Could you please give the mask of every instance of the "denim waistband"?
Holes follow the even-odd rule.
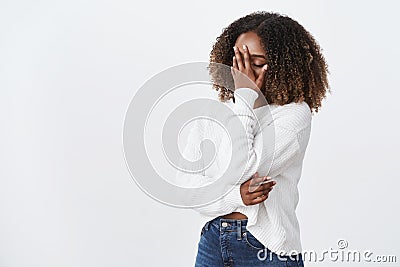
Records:
[[[231,219],[223,218],[220,216],[211,220],[206,223],[206,228],[208,228],[208,224],[212,224],[213,225],[219,229],[228,230],[234,230],[240,227],[242,229],[246,229],[246,224],[247,226],[248,219]]]

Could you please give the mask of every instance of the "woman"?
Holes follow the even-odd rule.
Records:
[[[235,21],[227,27],[217,39],[210,54],[210,63],[218,63],[231,66],[231,78],[234,85],[234,90],[215,84],[214,88],[218,90],[220,100],[229,105],[243,124],[245,131],[242,137],[231,140],[242,149],[246,147],[246,153],[231,151],[237,157],[245,156],[246,168],[240,179],[226,195],[211,204],[193,208],[208,218],[202,229],[195,266],[304,266],[301,250],[300,231],[295,211],[298,201],[298,191],[297,187],[301,174],[303,160],[310,134],[312,113],[318,111],[329,87],[327,79],[327,65],[318,45],[310,33],[294,20],[279,14],[259,11],[252,13]],[[203,172],[201,177],[217,177],[222,166],[227,144],[226,138],[221,138],[221,133],[205,122],[197,122],[191,130],[184,152],[185,158],[195,158],[201,156],[199,140],[215,137],[220,143],[214,169],[210,168]],[[275,134],[273,150],[267,146],[272,128]],[[218,70],[211,65],[210,72],[214,79],[218,81]],[[233,166],[239,170],[242,166]],[[268,105],[263,104],[266,98]],[[188,177],[181,174],[180,178]]]

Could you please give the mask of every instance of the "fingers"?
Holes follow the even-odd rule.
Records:
[[[270,180],[269,181],[265,181],[256,185],[251,186],[251,184],[249,187],[249,192],[253,192],[262,190],[266,189],[270,187],[273,187],[276,183],[276,181]],[[252,189],[251,191],[250,189],[251,187]]]
[[[252,176],[252,178],[248,181],[250,181],[250,185],[252,186],[256,186],[263,182],[271,179],[271,177],[265,176],[263,176],[259,177],[257,172],[256,174]]]
[[[264,176],[260,177],[257,171],[251,178],[241,185],[241,194],[242,198],[247,205],[253,205],[258,204],[264,201],[268,198],[269,194],[273,188],[277,181],[271,180],[271,177]]]
[[[238,68],[241,72],[244,68],[244,67],[241,55],[239,49],[235,46],[233,47],[234,51],[236,60],[237,62]]]
[[[259,185],[255,187],[249,187],[249,188],[248,192],[250,193],[254,193],[266,190],[269,190],[273,188],[273,187],[276,183],[276,181],[272,181],[272,180],[264,184]]]
[[[243,45],[244,57],[243,55],[244,59],[244,66],[247,70],[248,69],[251,67],[250,58],[249,52],[246,45]]]
[[[265,180],[266,178],[266,176],[264,176],[260,177],[258,172],[255,173],[255,174],[251,176],[252,177],[245,182],[246,183],[252,184],[255,183],[259,183]]]
[[[236,57],[234,55],[233,58],[233,68],[237,69],[238,71],[238,66]]]
[[[257,176],[257,177],[254,177],[254,174],[252,179],[249,179],[249,183],[248,188],[249,186],[249,192],[252,192],[256,190],[261,186],[265,186],[261,184],[265,182],[266,182],[272,178],[270,177],[265,176],[261,177],[258,177],[258,174],[256,172]]]
[[[264,176],[262,177],[255,177],[250,180],[249,187],[253,187],[253,189],[261,185],[261,183],[266,181],[270,179],[271,179],[271,178]]]
[[[233,56],[233,61],[231,69],[231,73],[234,78],[236,74],[236,70],[238,70],[238,66],[237,61],[235,56]]]
[[[253,199],[257,198],[269,193],[272,189],[273,188],[269,188],[266,190],[259,191],[251,193],[250,193],[249,197]]]
[[[261,183],[267,179],[266,177],[255,177],[253,174],[253,178],[252,178],[247,181],[248,185],[248,188],[249,192],[253,192],[254,191],[259,187]]]
[[[260,203],[264,201],[268,198],[268,194],[265,194],[260,197],[256,198],[252,200],[251,199],[250,205],[255,205]]]
[[[260,90],[261,88],[262,87],[265,76],[265,74],[268,68],[268,65],[266,64],[262,67],[261,72],[256,81],[256,85],[257,85]]]

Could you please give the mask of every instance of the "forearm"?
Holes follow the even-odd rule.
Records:
[[[240,185],[251,177],[257,171],[257,151],[253,147],[255,126],[257,122],[254,114],[252,110],[254,102],[257,97],[256,92],[251,89],[244,88],[236,91],[236,101],[231,114],[227,116],[227,124],[230,129],[230,133],[232,148],[231,168],[228,170],[229,176],[225,187],[221,187],[220,194],[225,194],[215,197],[215,201],[209,200],[207,204],[193,207],[193,209],[205,215],[212,216],[217,216],[227,214],[233,212],[236,208],[245,206],[241,197],[240,190]],[[189,173],[180,173],[180,181],[191,181],[191,187],[199,187],[203,186],[207,183],[213,181],[213,178],[204,175]],[[188,193],[185,197],[187,203],[198,203],[206,200],[205,196],[208,192],[200,190]],[[196,141],[188,139],[189,145]],[[236,124],[239,120],[240,125]],[[201,153],[197,152],[198,157]]]

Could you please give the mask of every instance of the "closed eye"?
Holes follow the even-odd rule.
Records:
[[[251,64],[254,66],[260,68],[264,66],[264,64],[259,65],[255,64]]]

